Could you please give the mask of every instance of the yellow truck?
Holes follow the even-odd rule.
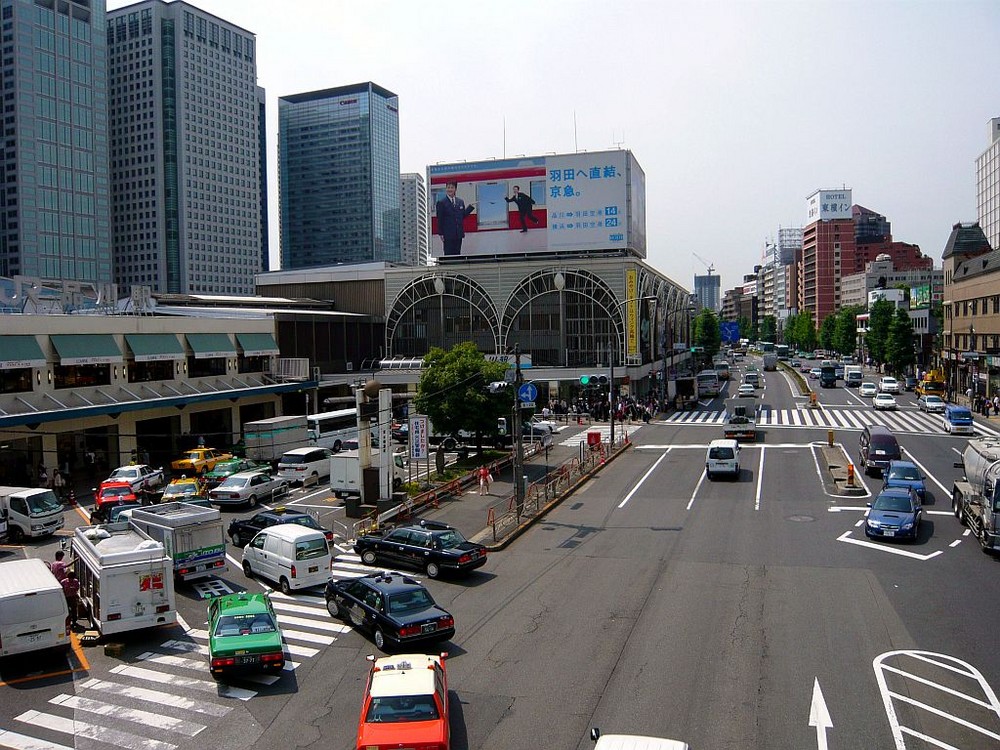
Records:
[[[945,395],[946,385],[944,374],[941,370],[929,370],[923,377],[916,386],[914,390],[916,396],[929,395],[937,395],[942,397]]]

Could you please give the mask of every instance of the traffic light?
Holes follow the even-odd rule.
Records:
[[[601,374],[580,375],[580,384],[584,387],[600,387],[608,385],[608,379],[607,375]]]

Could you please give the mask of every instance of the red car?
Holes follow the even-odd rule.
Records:
[[[130,483],[126,481],[105,480],[95,491],[95,507],[92,515],[98,520],[106,517],[108,509],[123,502],[137,502],[137,497]]]
[[[419,748],[423,750],[448,750],[450,742],[447,681],[445,667],[446,653],[438,655],[416,654],[403,654],[379,658],[367,657],[373,662],[362,706],[356,746],[358,750],[386,750],[390,748]]]

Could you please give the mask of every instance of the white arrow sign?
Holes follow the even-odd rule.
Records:
[[[829,713],[817,678],[814,678],[814,684],[810,708],[809,721],[809,725],[816,727],[817,743],[818,750],[827,750],[828,746],[826,734],[828,729],[832,728],[832,721]]]

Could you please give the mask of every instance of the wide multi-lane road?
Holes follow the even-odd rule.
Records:
[[[703,471],[706,445],[721,434],[721,399],[634,431],[634,446],[469,579],[425,581],[436,598],[457,617],[457,636],[447,645],[454,749],[588,748],[587,728],[682,738],[696,748],[1000,748],[1000,717],[995,693],[1000,682],[1000,656],[994,632],[1000,598],[1000,561],[985,555],[950,513],[949,493],[963,439],[943,434],[938,417],[919,414],[911,394],[901,395],[898,413],[877,413],[845,388],[820,391],[821,409],[808,409],[782,371],[765,373],[761,441],[743,447],[739,481],[707,481]],[[226,688],[214,685],[204,665],[204,608],[197,591],[259,589],[233,566],[227,577],[181,595],[185,628],[135,635],[123,660],[89,650],[86,670],[70,659],[74,672],[0,686],[0,748],[123,747],[146,750],[258,747],[351,748],[371,643],[326,614],[315,594],[275,599],[294,665],[276,681],[233,681]],[[856,458],[860,426],[883,421],[896,431],[908,457],[924,468],[931,496],[921,537],[915,544],[869,543],[859,527],[867,497],[839,497],[824,478],[822,450],[829,433]],[[356,575],[365,569],[344,546],[334,575]],[[868,491],[876,493],[881,480],[858,475]],[[576,446],[581,436],[567,431],[559,439]]]

